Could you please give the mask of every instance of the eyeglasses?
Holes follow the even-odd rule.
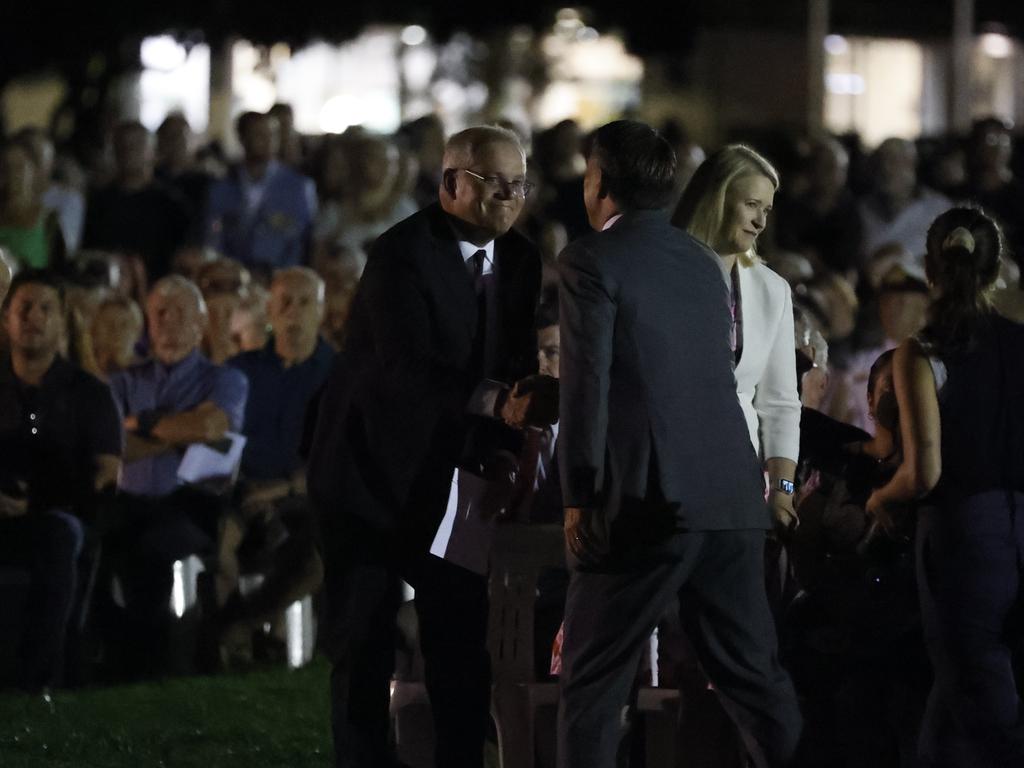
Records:
[[[498,175],[482,175],[468,169],[456,169],[461,170],[484,183],[489,188],[500,188],[509,192],[515,197],[525,199],[530,193],[534,186],[533,183],[525,180],[510,180]]]

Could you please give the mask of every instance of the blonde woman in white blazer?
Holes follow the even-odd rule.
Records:
[[[673,217],[673,223],[708,244],[718,254],[730,292],[734,314],[733,344],[737,361],[735,372],[738,394],[753,445],[764,462],[769,479],[769,502],[777,521],[787,527],[797,523],[793,503],[793,484],[799,447],[800,402],[797,390],[792,302],[789,285],[757,257],[755,247],[757,236],[763,231],[780,180],[774,166],[752,149],[740,144],[729,145],[714,153],[699,167],[686,188]]]

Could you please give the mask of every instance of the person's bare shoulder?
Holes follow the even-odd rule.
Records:
[[[995,291],[992,296],[992,303],[998,313],[1007,319],[1017,323],[1024,323],[1024,291],[1012,288],[1007,288]]]

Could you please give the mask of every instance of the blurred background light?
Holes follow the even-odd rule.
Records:
[[[148,37],[143,40],[140,47],[140,60],[145,68],[167,72],[174,70],[185,63],[187,56],[186,48],[181,45],[172,37],[168,35]]]
[[[408,46],[418,46],[424,43],[427,38],[427,32],[424,27],[417,25],[411,25],[404,28],[401,34],[401,42]]]
[[[849,45],[845,37],[833,34],[825,37],[824,43],[825,51],[831,55],[842,55],[848,52]]]
[[[1013,50],[1013,45],[1011,39],[1005,35],[996,33],[987,33],[980,36],[980,44],[982,52],[991,58],[1001,59],[1011,57]]]

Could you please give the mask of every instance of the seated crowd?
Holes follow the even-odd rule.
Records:
[[[107,138],[112,165],[77,170],[41,129],[26,129],[5,139],[0,157],[0,296],[5,295],[0,342],[0,590],[26,588],[13,574],[27,574],[27,598],[14,660],[3,663],[4,681],[32,691],[78,680],[87,661],[78,650],[85,632],[100,638],[100,674],[121,678],[166,672],[173,615],[168,608],[175,563],[196,554],[206,565],[198,585],[209,649],[199,642],[199,663],[212,667],[248,656],[247,644],[296,600],[317,592],[323,578],[316,527],[306,496],[304,452],[316,399],[343,339],[348,310],[374,238],[436,197],[445,132],[434,116],[412,121],[390,137],[357,130],[317,139],[292,134],[280,141],[282,107],[265,114],[248,112],[236,121],[243,158],[228,164],[212,146],[200,150],[185,118],[170,115],[154,136],[138,122],[121,122]],[[784,653],[791,654],[800,695],[821,703],[816,726],[836,743],[856,746],[873,760],[903,748],[928,676],[908,591],[907,549],[900,541],[882,547],[865,536],[864,505],[898,462],[890,352],[926,323],[925,233],[933,220],[957,201],[982,203],[1004,229],[1012,252],[1024,245],[1024,188],[1014,175],[1011,127],[990,118],[942,155],[903,139],[889,139],[866,157],[855,141],[824,137],[794,139],[774,149],[789,162],[758,251],[792,288],[803,415],[796,499],[803,524],[790,543],[774,593]],[[529,176],[537,185],[516,225],[541,247],[546,287],[554,281],[557,254],[584,230],[582,132],[569,121],[534,135]],[[537,522],[562,522],[553,448],[558,425],[538,436],[532,486],[517,502],[516,517]],[[224,476],[182,480],[182,458],[196,444],[224,454],[244,439],[238,466]],[[545,289],[537,323],[540,372],[558,377],[558,298]],[[552,574],[538,599],[539,647],[549,646],[558,628],[565,579]],[[1024,315],[1017,265],[1007,259],[995,303],[1010,318]],[[682,168],[702,151],[676,126],[668,126]],[[257,590],[240,590],[241,575],[252,566],[264,576]],[[663,659],[662,680],[679,685],[681,672]]]

